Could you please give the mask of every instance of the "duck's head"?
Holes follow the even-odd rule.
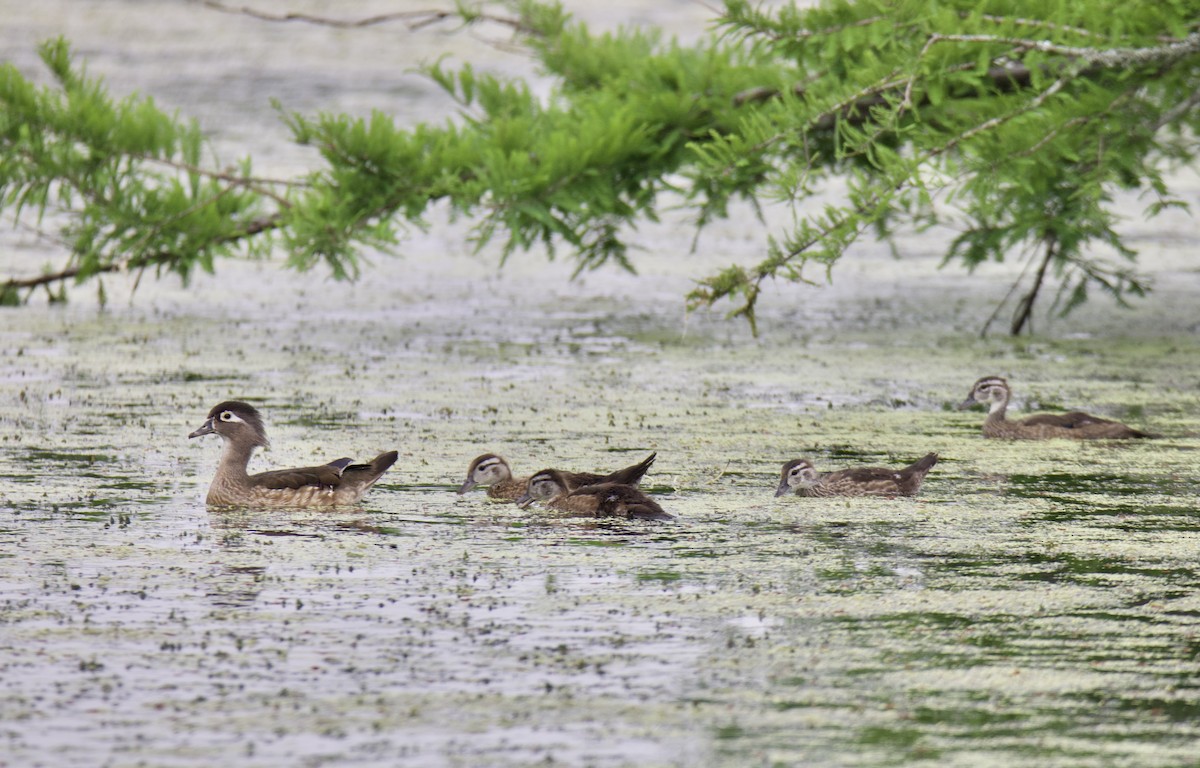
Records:
[[[488,486],[512,478],[511,470],[505,459],[495,454],[489,453],[477,457],[471,463],[468,469],[466,480],[458,490],[458,494],[464,494],[478,486]]]
[[[564,493],[568,490],[568,484],[562,473],[553,469],[546,469],[539,472],[530,477],[524,494],[516,500],[518,506],[525,507],[535,501],[546,501]]]
[[[776,498],[800,488],[811,486],[819,479],[818,474],[810,461],[802,458],[787,462],[782,466],[780,482],[775,493]]]
[[[189,439],[215,433],[228,441],[244,445],[265,448],[269,447],[261,415],[253,406],[241,401],[225,401],[212,408],[203,424],[189,435]]]
[[[959,410],[964,410],[978,404],[989,405],[991,410],[995,410],[1000,404],[1007,404],[1010,396],[1010,388],[1005,379],[997,376],[987,376],[978,380],[973,386],[967,398],[957,406]]]

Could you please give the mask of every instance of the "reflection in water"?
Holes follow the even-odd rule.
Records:
[[[1088,473],[1048,472],[1035,475],[1016,473],[1008,475],[1006,494],[1023,498],[1037,498],[1060,495],[1102,493],[1107,497],[1138,496],[1154,493],[1173,493],[1176,484],[1172,479],[1156,475],[1136,475],[1121,473],[1108,474]]]
[[[213,576],[208,582],[210,590],[207,596],[214,606],[225,608],[244,608],[254,604],[262,589],[261,585],[267,570],[267,566],[244,566],[226,565],[222,573]]]

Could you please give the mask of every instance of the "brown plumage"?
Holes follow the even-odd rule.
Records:
[[[785,463],[782,468],[780,481],[775,493],[776,497],[789,493],[801,496],[816,497],[839,496],[912,496],[917,494],[926,474],[938,461],[937,453],[931,453],[916,462],[900,470],[877,467],[858,467],[827,473],[818,473],[808,459],[797,459]]]
[[[244,402],[227,401],[217,405],[210,411],[204,424],[188,436],[192,438],[214,433],[223,438],[223,448],[216,473],[210,485],[206,500],[211,505],[260,507],[337,506],[355,504],[398,459],[397,451],[383,452],[369,463],[355,464],[350,458],[341,458],[321,466],[278,470],[249,475],[246,470],[254,448],[269,446],[261,416],[255,408]]]
[[[979,404],[991,404],[983,426],[983,435],[988,438],[1031,439],[1065,438],[1070,439],[1118,439],[1149,438],[1154,436],[1121,423],[1080,412],[1072,412],[1061,414],[1039,414],[1012,421],[1006,420],[1006,410],[1012,391],[1004,378],[993,376],[980,378],[974,385],[968,397],[957,407],[961,410]]]
[[[489,498],[514,501],[525,493],[529,477],[514,477],[509,465],[504,458],[488,452],[471,461],[466,480],[456,492],[463,494],[478,486],[487,486]],[[590,473],[561,472],[569,490],[588,485],[607,482],[636,486],[656,459],[656,453],[652,453],[640,463],[623,468],[606,475]]]
[[[567,473],[548,468],[537,473],[529,479],[527,491],[515,502],[523,508],[536,501],[541,501],[545,506],[577,516],[594,517],[618,517],[630,519],[673,520],[674,516],[666,512],[651,498],[636,488],[626,484],[607,482],[571,489],[568,485]]]

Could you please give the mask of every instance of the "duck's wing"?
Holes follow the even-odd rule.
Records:
[[[645,474],[656,459],[656,453],[652,453],[643,461],[615,471],[605,475],[589,472],[572,472],[562,471],[561,473],[566,480],[569,490],[607,483],[613,483],[633,486],[637,484]]]
[[[1156,435],[1132,428],[1120,422],[1102,418],[1081,412],[1072,412],[1064,414],[1038,414],[1027,418],[1020,423],[1026,426],[1035,426],[1044,425],[1077,432],[1080,437],[1099,439],[1154,438]]]
[[[874,495],[902,495],[905,478],[901,471],[878,467],[857,467],[821,475],[820,483],[813,487],[811,495],[838,495],[851,496]]]
[[[863,484],[882,481],[895,482],[901,471],[879,467],[857,467],[828,473],[822,476],[822,482],[830,482],[839,481]]]
[[[674,516],[666,512],[651,498],[632,486],[616,483],[603,483],[584,487],[571,492],[567,498],[587,497],[594,500],[597,516],[611,516],[632,519],[673,520]]]
[[[269,471],[254,475],[249,478],[252,485],[256,487],[270,490],[289,489],[300,489],[308,487],[335,488],[342,483],[343,467],[339,467],[337,461],[323,466]]]
[[[1118,424],[1116,422],[1098,417],[1082,412],[1071,412],[1062,414],[1038,414],[1027,417],[1018,423],[1028,426],[1048,425],[1066,429],[1075,429],[1092,425]]]
[[[397,451],[389,451],[381,454],[368,463],[354,464],[352,459],[340,458],[321,466],[270,471],[251,476],[250,480],[252,484],[260,488],[272,490],[287,489],[300,489],[310,487],[333,489],[348,483],[373,482],[396,462],[398,455]]]
[[[572,491],[577,489],[594,485],[605,482],[605,476],[596,473],[559,471],[565,483],[568,491]]]
[[[676,519],[675,516],[665,511],[655,502],[649,499],[645,499],[641,501],[624,504],[624,516],[629,519],[657,520],[666,521]]]

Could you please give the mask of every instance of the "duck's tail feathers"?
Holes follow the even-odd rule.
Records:
[[[913,473],[919,473],[923,474],[929,471],[938,461],[939,457],[937,453],[931,452],[908,467],[906,471]]]
[[[640,463],[623,468],[612,473],[604,477],[601,482],[611,482],[628,485],[637,486],[640,481],[654,463],[657,455],[655,451]]]
[[[362,482],[368,486],[372,485],[391,467],[398,461],[398,452],[393,450],[382,453],[368,463],[351,464],[342,469],[342,476],[348,480]]]

